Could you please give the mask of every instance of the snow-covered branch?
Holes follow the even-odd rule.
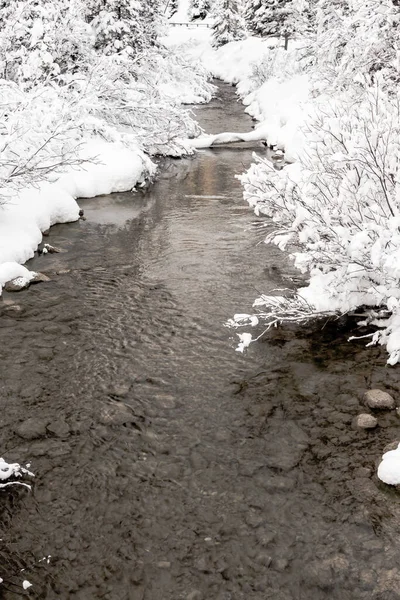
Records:
[[[237,350],[242,352],[252,343],[258,340],[271,328],[286,324],[294,324],[301,325],[313,320],[329,319],[338,317],[338,313],[334,311],[318,311],[302,297],[296,294],[289,296],[263,295],[256,299],[253,306],[256,310],[254,314],[237,314],[225,324],[231,328],[235,328],[262,325],[264,330],[254,339],[250,333],[238,334],[239,338],[239,343]],[[285,291],[283,290],[273,290],[276,291]]]

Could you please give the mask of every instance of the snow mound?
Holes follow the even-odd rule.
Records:
[[[381,463],[378,468],[378,478],[383,482],[389,485],[400,485],[400,443],[397,448],[397,449],[389,451],[383,454]]]

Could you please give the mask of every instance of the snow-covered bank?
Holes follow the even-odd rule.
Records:
[[[24,90],[0,80],[0,94],[3,100],[4,120],[7,126],[2,133],[4,148],[0,162],[0,184],[2,195],[0,202],[0,295],[2,285],[9,280],[10,273],[20,276],[18,266],[33,256],[42,238],[42,232],[55,224],[77,220],[79,216],[78,198],[131,190],[155,173],[156,168],[150,157],[157,154],[178,156],[192,151],[185,138],[194,136],[200,132],[190,112],[184,108],[184,104],[205,102],[211,99],[213,88],[207,81],[207,72],[195,61],[188,61],[181,51],[172,52],[161,47],[145,56],[129,77],[125,74],[131,63],[129,58],[114,60],[104,57],[84,87],[74,88],[75,84],[60,88]]]
[[[337,90],[320,84],[316,73],[311,72],[309,79],[313,87],[313,103],[308,103],[308,111],[302,111],[303,152],[297,154],[297,163],[277,173],[266,160],[259,158],[241,178],[246,198],[257,214],[264,214],[276,223],[276,230],[267,237],[266,242],[276,244],[283,250],[297,249],[292,255],[297,268],[310,276],[309,286],[298,290],[298,294],[292,301],[292,309],[296,308],[298,322],[331,313],[344,314],[365,306],[375,309],[361,324],[379,329],[367,335],[371,344],[385,344],[389,354],[388,363],[393,365],[400,361],[400,276],[398,265],[400,242],[398,227],[400,216],[399,189],[399,110],[396,95],[383,93],[383,81],[378,77],[372,86],[349,83],[345,89]],[[256,301],[260,319],[268,326],[286,320],[289,311],[286,298],[278,307],[267,293]]]
[[[55,224],[76,221],[79,217],[79,208],[77,198],[88,198],[100,195],[131,190],[147,178],[155,173],[155,164],[138,148],[128,148],[118,143],[107,143],[101,140],[92,140],[83,146],[80,151],[81,158],[91,160],[63,174],[56,182],[42,182],[33,187],[24,189],[1,207],[0,232],[0,289],[8,281],[20,276],[29,277],[26,272],[22,272],[18,263],[23,263],[32,257],[42,239],[42,233]]]
[[[282,38],[263,39],[251,37],[245,40],[230,43],[211,53],[206,53],[203,57],[204,62],[216,77],[237,85],[237,92],[246,108],[246,112],[258,121],[256,128],[269,145],[284,149],[288,160],[294,160],[302,153],[304,138],[301,129],[309,100],[310,87],[307,75],[301,71],[299,58],[302,52],[302,44],[293,42],[289,51],[284,51]]]
[[[385,345],[389,353],[389,364],[400,362],[400,272],[398,268],[400,204],[400,122],[398,90],[398,59],[395,50],[399,42],[394,24],[398,22],[398,15],[392,2],[385,0],[382,14],[369,13],[369,20],[365,20],[365,9],[358,1],[353,4],[351,13],[339,12],[332,15],[327,6],[318,13],[319,27],[316,39],[291,41],[287,52],[281,46],[283,41],[254,38],[229,43],[216,50],[202,40],[192,41],[191,52],[202,59],[214,76],[235,84],[248,113],[259,121],[254,139],[264,139],[271,145],[285,150],[286,159],[296,163],[278,172],[261,155],[241,178],[245,198],[259,215],[265,215],[276,223],[276,229],[265,241],[276,244],[283,250],[291,251],[296,266],[310,277],[310,285],[300,289],[294,299],[283,298],[280,305],[267,293],[256,301],[257,315],[250,315],[249,324],[258,318],[268,326],[287,320],[306,321],[320,315],[348,313],[363,305],[374,309],[362,324],[379,329],[369,335],[371,342]],[[200,144],[229,141],[235,138],[232,133],[196,140]],[[394,44],[380,44],[379,36],[384,29],[390,31]],[[331,21],[340,21],[340,34],[332,34]],[[370,47],[372,59],[366,63],[365,47]],[[248,345],[249,336],[241,344],[241,348]],[[240,140],[249,134],[236,134]]]

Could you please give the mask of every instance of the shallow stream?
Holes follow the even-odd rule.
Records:
[[[338,322],[301,329],[274,330],[242,356],[235,351],[235,334],[222,324],[236,312],[247,312],[257,294],[286,284],[292,272],[284,254],[263,244],[254,226],[255,217],[243,202],[240,184],[234,177],[250,165],[253,151],[263,152],[262,146],[245,146],[202,151],[193,158],[166,162],[157,182],[148,191],[101,197],[81,202],[87,220],[52,228],[47,241],[67,252],[36,257],[28,266],[48,274],[52,280],[15,295],[5,294],[0,306],[0,399],[2,410],[1,451],[6,460],[28,462],[36,474],[32,494],[21,488],[1,494],[0,576],[5,580],[0,596],[82,600],[392,600],[400,598],[400,495],[376,480],[376,461],[387,443],[400,438],[398,417],[393,413],[379,414],[379,427],[371,433],[352,428],[353,418],[363,410],[361,398],[366,388],[379,386],[400,399],[399,369],[386,368],[384,351],[346,342],[354,324]],[[207,132],[248,130],[252,125],[230,86],[220,84],[218,98],[195,112]],[[25,593],[20,586],[24,577],[34,585]],[[51,554],[50,562],[39,560]]]

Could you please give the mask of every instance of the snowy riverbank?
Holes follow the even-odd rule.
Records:
[[[156,166],[151,157],[156,154],[178,156],[190,151],[184,139],[198,134],[197,125],[185,104],[209,101],[212,95],[212,87],[207,81],[207,73],[198,63],[187,61],[183,54],[162,49],[143,61],[139,73],[139,79],[121,83],[109,100],[101,99],[101,116],[93,102],[100,102],[99,94],[105,91],[98,89],[101,81],[91,80],[87,85],[92,87],[77,97],[63,98],[63,106],[56,103],[50,106],[46,88],[31,92],[18,92],[22,106],[8,117],[10,122],[5,144],[9,143],[10,153],[19,150],[19,160],[28,172],[16,182],[7,179],[6,156],[0,166],[0,173],[4,181],[0,217],[0,295],[2,286],[12,278],[23,276],[30,280],[30,275],[20,265],[33,256],[42,238],[42,232],[57,223],[71,222],[79,218],[78,198],[86,198],[116,192],[130,191],[155,174]],[[3,82],[0,87],[6,102],[10,106],[15,89]],[[15,131],[30,131],[25,137],[17,138]],[[105,79],[101,86],[111,87],[111,82]],[[116,106],[117,101],[127,106],[121,113],[121,106]],[[34,174],[30,184],[29,168]],[[116,69],[120,76],[123,64]],[[57,132],[63,127],[62,136]],[[60,163],[53,169],[52,163]]]
[[[293,294],[277,297],[268,290],[255,301],[256,312],[246,320],[240,314],[237,325],[263,323],[267,327],[287,321],[301,323],[313,318],[350,313],[367,306],[361,334],[372,344],[385,344],[389,354],[388,364],[400,362],[400,273],[398,267],[400,248],[398,225],[400,217],[399,196],[399,113],[397,91],[393,84],[394,59],[381,64],[376,32],[383,24],[373,20],[358,31],[359,46],[349,42],[343,56],[336,58],[335,47],[328,53],[331,33],[322,22],[318,40],[301,39],[291,43],[287,52],[275,41],[252,38],[227,44],[215,50],[202,41],[192,43],[193,53],[200,57],[214,75],[235,84],[248,113],[259,121],[253,139],[265,139],[270,145],[284,149],[287,161],[295,163],[278,172],[262,155],[255,156],[255,162],[241,178],[245,198],[258,215],[265,215],[276,224],[275,231],[270,232],[265,241],[291,253],[295,266],[310,278],[310,283]],[[369,44],[377,71],[359,71],[363,59],[362,48]],[[388,5],[383,20],[389,25],[395,17],[392,6]],[[251,341],[251,334],[246,334],[244,347]],[[350,26],[343,17],[343,26]]]

